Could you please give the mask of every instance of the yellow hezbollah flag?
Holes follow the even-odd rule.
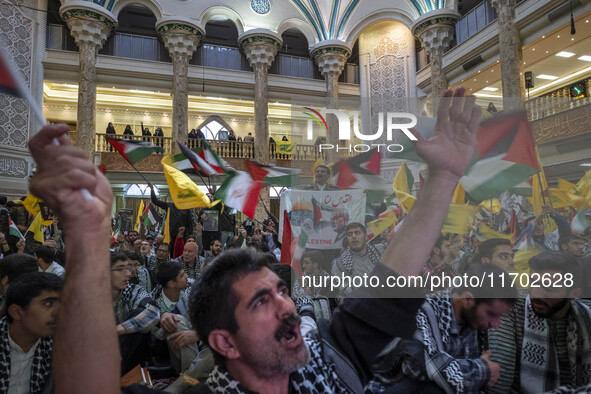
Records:
[[[459,204],[461,205],[452,204],[449,208],[448,213],[445,219],[442,230],[444,233],[465,234],[470,233],[474,218],[475,211],[475,207],[469,205]]]
[[[513,235],[511,234],[507,234],[495,231],[489,227],[489,226],[484,223],[480,223],[479,226],[478,231],[478,235],[485,239],[486,240],[494,238],[498,238],[507,239],[511,241],[513,241]]]
[[[500,201],[496,198],[491,199],[487,200],[481,202],[478,206],[490,213],[495,214],[499,213],[502,209]]]
[[[145,201],[141,200],[136,219],[134,227],[135,232],[136,231],[138,231],[140,226],[140,222],[144,209],[144,202]]]
[[[188,209],[202,207],[211,207],[212,205],[206,194],[202,192],[198,186],[184,173],[170,165],[171,161],[170,156],[166,156],[161,162],[171,196],[175,206],[179,209]]]
[[[26,196],[26,197],[23,202],[23,204],[25,208],[32,216],[35,216],[40,212],[40,208],[39,203],[40,199],[30,193]]]
[[[465,190],[460,183],[458,183],[454,191],[452,198],[451,204],[464,204],[465,200]]]
[[[387,211],[380,214],[378,219],[371,221],[367,223],[367,227],[372,231],[372,233],[376,236],[380,234],[385,230],[397,223],[397,218],[396,214],[392,209]]]
[[[170,244],[170,238],[171,240],[170,233],[170,208],[168,208],[167,211],[166,219],[164,228],[163,233],[163,242],[166,243]]]
[[[577,183],[573,189],[569,191],[569,197],[573,203],[572,205],[577,209],[588,207],[591,203],[591,169],[585,173],[585,174]]]
[[[574,188],[575,186],[576,185],[564,179],[560,178],[558,180],[558,189],[564,190],[564,191],[568,192]]]
[[[27,232],[29,232],[33,233],[34,237],[34,239],[38,242],[42,243],[46,240],[44,239],[43,226],[43,219],[41,213],[39,212],[35,217],[35,218],[27,230]]]
[[[410,193],[414,182],[414,178],[404,162],[403,162],[399,169],[395,178],[393,182],[393,188],[395,193],[404,212],[408,213],[411,209],[416,199]]]

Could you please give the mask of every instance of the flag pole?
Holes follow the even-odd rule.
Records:
[[[146,178],[132,163],[128,161],[128,162],[137,173],[143,178],[146,183],[150,183],[151,182],[146,179]]]

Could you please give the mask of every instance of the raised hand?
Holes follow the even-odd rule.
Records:
[[[88,225],[87,231],[92,227],[106,222],[108,227],[112,201],[112,193],[110,185],[105,177],[86,156],[82,150],[72,145],[67,135],[68,128],[64,123],[45,127],[29,141],[29,148],[37,164],[37,171],[30,181],[30,188],[31,192],[43,199],[57,214],[61,218],[64,225]],[[87,201],[80,190],[87,189],[94,197]],[[59,146],[53,143],[54,137],[60,142]]]
[[[414,133],[417,138],[415,145],[416,152],[429,165],[429,174],[438,173],[450,175],[459,179],[464,173],[472,157],[476,143],[476,134],[479,127],[481,112],[481,108],[475,105],[475,96],[464,97],[465,88],[457,88],[455,94],[450,90],[446,91],[438,106],[437,115],[437,121],[433,136],[427,140],[416,132]]]

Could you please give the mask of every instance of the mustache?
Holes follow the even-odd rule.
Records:
[[[295,313],[283,319],[281,324],[276,331],[274,335],[275,339],[279,341],[290,332],[293,328],[295,324],[301,322],[301,317]]]

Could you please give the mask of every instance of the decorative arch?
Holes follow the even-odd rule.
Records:
[[[278,35],[280,36],[286,31],[290,29],[296,29],[304,35],[308,42],[308,46],[311,47],[318,42],[318,38],[316,35],[312,26],[304,21],[296,18],[289,18],[289,19],[282,21],[278,29]]]
[[[230,8],[223,6],[215,6],[209,8],[205,10],[200,17],[201,25],[204,26],[210,21],[214,18],[219,16],[223,16],[232,21],[235,25],[238,31],[239,37],[244,31],[244,22],[241,16],[234,10]]]
[[[140,1],[136,0],[118,0],[115,4],[111,12],[117,17],[122,10],[126,7],[130,5],[138,5],[143,6],[149,9],[154,15],[156,17],[157,23],[163,18],[163,12],[160,5],[153,0],[144,0]]]
[[[204,134],[206,139],[218,139],[218,132],[223,129],[229,132],[229,131],[233,130],[231,126],[221,117],[217,115],[210,116],[197,127],[197,129],[201,129]],[[208,136],[207,130],[203,130],[210,124],[216,122],[223,127],[215,131],[214,135],[212,131]]]
[[[344,34],[346,38],[345,42],[352,47],[364,29],[377,22],[388,21],[395,21],[404,24],[409,30],[415,20],[419,17],[418,13],[413,14],[405,12],[401,10],[394,11],[390,9],[383,10],[377,10],[352,26],[350,30]]]

